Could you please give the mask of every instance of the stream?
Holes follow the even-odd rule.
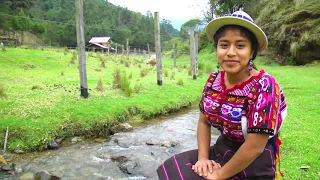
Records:
[[[87,179],[94,180],[127,180],[158,179],[156,171],[157,167],[165,160],[175,154],[180,152],[197,148],[196,131],[197,123],[199,115],[199,111],[197,107],[192,107],[169,115],[161,116],[138,125],[133,125],[133,130],[126,132],[120,132],[113,135],[108,141],[101,143],[90,143],[82,141],[66,147],[62,147],[57,150],[50,150],[43,152],[37,157],[27,157],[15,164],[15,175],[0,174],[0,179],[15,180],[30,180],[34,179],[34,174],[44,170],[64,180],[83,180]],[[212,129],[212,141],[214,143],[219,133],[216,129]]]

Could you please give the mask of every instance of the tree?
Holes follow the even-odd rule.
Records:
[[[175,37],[179,37],[179,31],[172,26],[171,21],[166,19],[162,19],[160,23],[161,27],[162,28],[166,30],[170,35],[170,36]],[[161,30],[162,32],[162,29]]]
[[[211,7],[213,11],[216,16],[221,16],[226,14],[233,13],[233,12],[241,9],[244,8],[246,3],[250,1],[251,0],[209,0],[211,5]]]
[[[215,7],[213,5],[210,1],[210,0],[207,2],[206,8],[207,9],[203,11],[204,19],[204,21],[208,23],[209,22],[213,19],[214,19],[215,15]]]
[[[194,31],[198,31],[200,30],[202,25],[202,21],[199,19],[191,19],[189,20],[182,25],[180,30],[179,34],[182,39],[188,39],[190,35],[192,30]]]

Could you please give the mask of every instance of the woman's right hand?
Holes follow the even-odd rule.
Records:
[[[206,177],[208,174],[209,173],[213,173],[214,170],[217,170],[221,168],[220,164],[215,162],[215,161],[207,159],[208,158],[202,158],[197,161],[195,165],[192,166],[192,170],[200,176]]]

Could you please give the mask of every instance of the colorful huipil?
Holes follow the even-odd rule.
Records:
[[[226,157],[228,153],[233,152],[233,155],[245,140],[248,133],[265,133],[270,137],[264,152],[247,168],[243,172],[234,177],[244,178],[247,177],[266,177],[273,174],[277,180],[283,175],[280,171],[280,146],[281,142],[279,138],[279,131],[283,121],[287,113],[287,107],[283,92],[281,88],[274,78],[263,70],[257,76],[253,76],[248,80],[239,85],[237,85],[230,89],[226,89],[224,81],[224,71],[220,71],[215,73],[211,73],[203,90],[202,97],[199,104],[200,111],[206,115],[208,123],[220,131],[222,137],[217,140],[217,144],[226,144],[226,148],[215,148],[216,160],[224,165],[232,156],[228,159]],[[223,154],[223,158],[219,157]],[[269,165],[266,161],[270,161]]]

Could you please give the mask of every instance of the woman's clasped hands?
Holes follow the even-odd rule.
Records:
[[[218,177],[217,172],[221,167],[221,165],[212,160],[210,160],[206,158],[202,158],[197,161],[195,165],[192,166],[192,170],[197,174],[208,180],[220,180]]]

